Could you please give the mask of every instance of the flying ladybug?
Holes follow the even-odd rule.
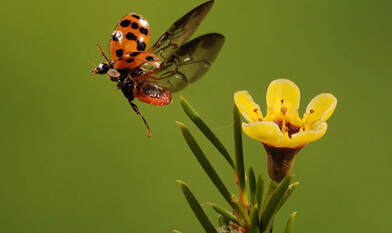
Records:
[[[101,74],[107,74],[111,81],[117,82],[117,90],[121,90],[135,112],[140,115],[147,129],[148,137],[152,136],[147,122],[133,101],[136,98],[143,102],[158,106],[163,106],[172,102],[172,94],[181,90],[199,79],[208,71],[221,49],[225,39],[223,35],[215,33],[205,34],[187,42],[211,8],[215,1],[208,1],[195,8],[176,21],[158,40],[152,47],[147,50],[150,38],[150,32],[149,23],[140,15],[133,13],[125,15],[118,23],[112,35],[109,43],[110,59],[104,53],[99,44],[97,45],[100,52],[107,61],[106,63],[101,63],[94,69],[90,71],[92,75]]]

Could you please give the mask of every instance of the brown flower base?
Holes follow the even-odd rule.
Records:
[[[288,175],[289,175],[293,167],[296,155],[303,148],[278,148],[269,146],[263,143],[263,145],[267,153],[267,161],[268,171],[270,178],[274,181],[279,183]]]

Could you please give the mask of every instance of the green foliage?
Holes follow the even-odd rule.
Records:
[[[234,140],[236,168],[236,174],[238,178],[238,182],[241,193],[240,194],[242,201],[245,205],[248,205],[246,187],[245,180],[246,174],[245,176],[244,161],[243,155],[242,136],[242,131],[241,126],[240,115],[238,110],[236,106],[233,104],[233,128]]]
[[[179,182],[186,198],[193,211],[206,232],[217,232],[218,229],[222,232],[235,232],[239,230],[242,232],[257,233],[272,232],[273,228],[273,220],[276,214],[293,192],[298,185],[298,182],[291,184],[293,175],[289,175],[279,183],[271,180],[267,189],[265,196],[263,196],[264,190],[264,176],[262,173],[256,176],[252,167],[250,166],[248,172],[248,190],[246,183],[246,174],[244,166],[244,160],[240,116],[236,106],[233,110],[233,124],[235,159],[233,160],[224,146],[207,125],[185,99],[181,97],[180,101],[185,112],[200,130],[218,150],[233,169],[235,181],[239,188],[239,197],[230,193],[186,126],[182,122],[177,122],[184,137],[189,147],[212,182],[233,210],[228,210],[218,204],[210,203],[210,206],[217,212],[220,225],[217,229],[213,227],[211,222],[190,190],[183,182]],[[287,222],[285,233],[289,233],[293,232],[294,221],[295,213],[292,214]]]
[[[289,175],[276,187],[273,181],[270,182],[276,189],[273,190],[273,193],[271,190],[271,197],[265,200],[269,202],[267,202],[261,216],[260,224],[261,228],[261,232],[265,232],[268,228],[272,220],[278,209],[281,202],[289,187],[291,181],[293,177],[293,175]]]
[[[209,233],[215,233],[217,232],[215,228],[204,211],[199,203],[193,194],[186,185],[186,184],[181,181],[178,181],[183,192],[191,208],[199,221],[202,225],[205,231]]]
[[[294,219],[296,215],[297,212],[293,212],[295,213],[291,214],[286,224],[285,233],[292,233],[294,228]]]
[[[185,99],[181,96],[180,98],[180,102],[182,107],[184,111],[188,116],[201,131],[223,156],[232,168],[234,170],[235,170],[235,166],[233,161],[230,155],[227,150],[216,136],[203,120],[200,117],[197,113]]]

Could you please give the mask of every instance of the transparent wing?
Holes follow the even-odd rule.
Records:
[[[194,82],[201,78],[209,69],[219,53],[223,45],[225,39],[223,35],[214,33],[206,34],[190,41],[183,45],[173,54],[164,61],[161,64],[160,68],[146,77],[143,77],[143,82],[153,82],[171,93],[177,92],[183,89],[189,84]]]
[[[177,51],[192,35],[198,27],[201,22],[205,17],[213,5],[214,1],[213,0],[204,3],[195,8],[182,17],[173,24],[158,40],[147,52],[157,55],[161,60],[164,60]]]

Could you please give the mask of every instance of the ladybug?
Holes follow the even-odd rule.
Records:
[[[225,39],[223,35],[215,33],[205,34],[188,42],[188,40],[196,30],[211,8],[214,2],[213,0],[204,3],[195,8],[176,21],[158,40],[150,49],[146,50],[148,46],[150,38],[150,32],[149,23],[141,15],[133,13],[125,15],[118,23],[112,35],[109,43],[110,59],[104,53],[99,44],[97,45],[100,52],[107,62],[101,63],[94,69],[90,71],[92,75],[105,74],[109,76],[110,80],[117,83],[117,90],[121,90],[135,112],[140,115],[147,129],[148,138],[151,134],[147,122],[133,101],[136,98],[143,102],[158,106],[163,106],[172,102],[172,94],[181,90],[191,83],[195,82],[206,73],[222,48]]]

